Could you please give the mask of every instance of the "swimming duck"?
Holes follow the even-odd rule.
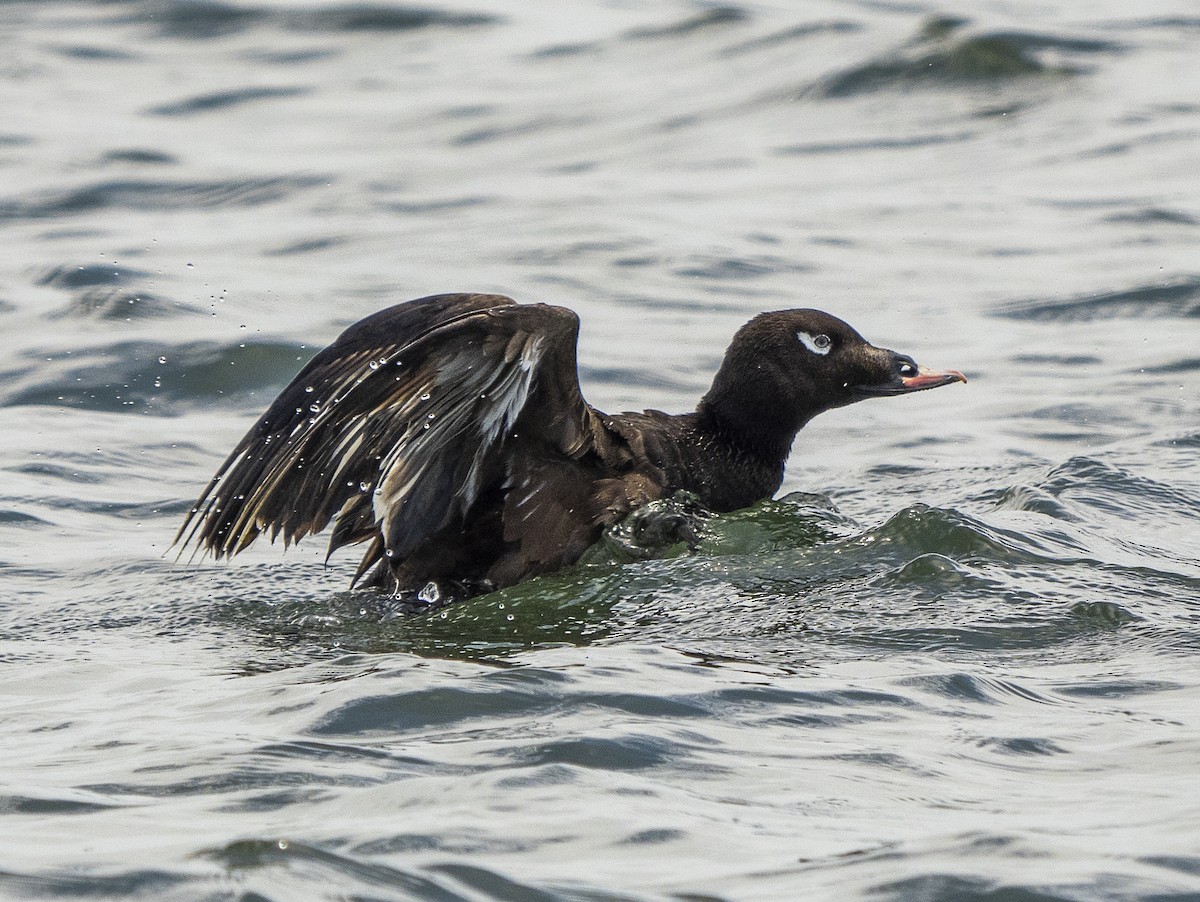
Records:
[[[579,320],[572,310],[489,294],[442,294],[398,304],[353,324],[308,363],[239,442],[198,499],[175,539],[223,559],[242,551],[264,532],[289,544],[330,526],[329,555],[344,545],[367,543],[352,583],[409,593],[452,584],[461,595],[503,587],[574,563],[607,527],[654,501],[687,491],[712,513],[734,511],[771,496],[781,485],[786,460],[797,431],[822,412],[869,398],[907,394],[967,380],[959,371],[921,368],[911,357],[871,345],[845,322],[815,309],[793,309],[759,314],[735,334],[709,390],[692,413],[603,413],[584,401],[575,360]]]

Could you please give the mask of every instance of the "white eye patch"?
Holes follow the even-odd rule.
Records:
[[[832,342],[829,336],[825,334],[819,334],[815,335],[802,331],[797,331],[797,338],[806,349],[815,354],[823,356],[828,354],[832,347]]]

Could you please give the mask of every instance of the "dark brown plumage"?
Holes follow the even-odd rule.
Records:
[[[714,513],[735,510],[770,496],[781,484],[785,461],[797,431],[820,412],[870,397],[901,394],[966,380],[959,371],[926,371],[908,357],[872,346],[844,322],[817,310],[791,310],[760,314],[736,333],[710,389],[693,413],[672,416],[658,411],[606,415],[589,406],[581,395],[576,364],[577,316],[565,307],[518,305],[506,296],[448,293],[390,307],[353,325],[309,362],[232,451],[197,502],[175,538],[222,558],[238,553],[265,532],[290,544],[333,523],[328,552],[348,544],[369,543],[353,580],[408,591],[438,580],[479,588],[502,587],[573,562],[612,524],[643,505],[687,489]]]

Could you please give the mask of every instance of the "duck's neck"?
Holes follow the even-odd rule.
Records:
[[[723,404],[712,399],[711,393],[698,404],[696,415],[698,426],[741,455],[756,459],[765,464],[782,467],[788,456],[797,433],[804,424],[795,425],[789,416],[785,422],[763,411],[748,411],[744,406]]]
[[[694,416],[694,434],[697,447],[700,476],[708,489],[706,505],[717,511],[739,509],[771,496],[781,486],[785,464],[796,432],[781,433],[762,430],[748,430],[745,424],[724,420],[719,411],[702,401]]]

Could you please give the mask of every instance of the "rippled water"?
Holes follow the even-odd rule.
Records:
[[[1200,898],[1200,350],[1200,266],[1200,18],[1191,0],[1059,2],[574,3],[439,0],[436,6],[110,0],[0,5],[0,721],[0,892],[11,898],[577,900],[687,899],[1178,900]],[[631,562],[610,542],[576,568],[424,617],[399,617],[380,596],[345,591],[356,555],[322,566],[323,544],[255,548],[229,566],[177,563],[166,549],[184,512],[232,444],[305,359],[349,322],[402,298],[449,290],[494,290],[579,310],[584,391],[602,409],[691,408],[735,328],[759,310],[816,305],[845,318],[876,342],[969,374],[969,385],[827,413],[801,433],[778,500],[709,521],[697,554]]]

